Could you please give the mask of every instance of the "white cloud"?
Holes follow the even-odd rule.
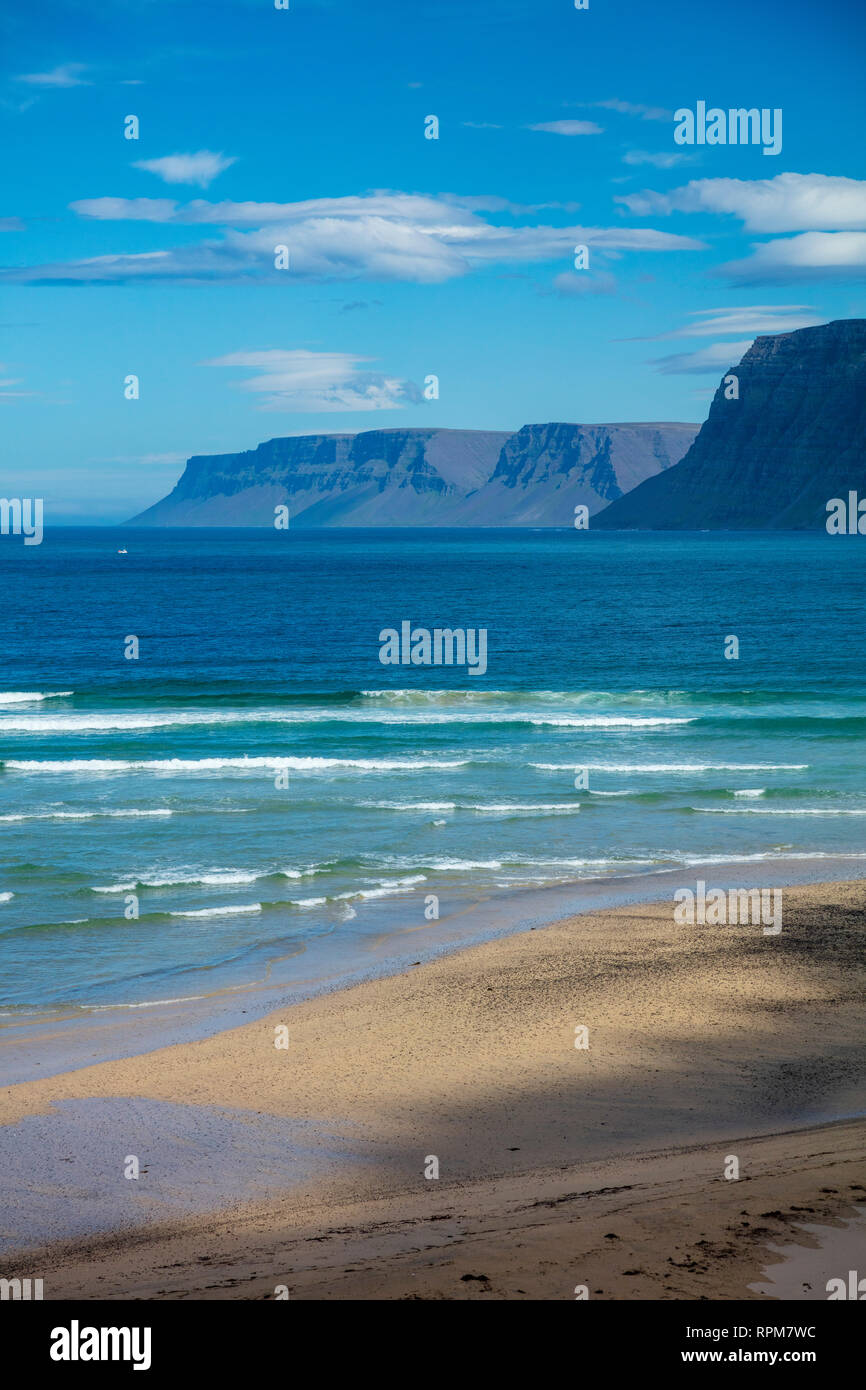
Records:
[[[566,136],[573,136],[603,133],[603,128],[592,122],[566,119],[549,122],[532,124],[527,127],[531,131],[551,133]]]
[[[671,338],[687,336],[717,336],[721,334],[769,334],[792,331],[799,328],[810,327],[826,322],[826,318],[819,317],[806,305],[756,305],[752,306],[734,306],[696,311],[689,316],[697,320],[661,337]]]
[[[133,167],[154,173],[166,183],[177,184],[194,184],[205,189],[221,173],[237,161],[235,157],[226,157],[221,153],[203,150],[193,154],[176,154],[148,160],[135,161]]]
[[[22,391],[12,390],[11,388],[23,385],[25,380],[21,378],[8,378],[4,376],[0,380],[0,400],[4,399],[8,400],[31,397],[37,394],[31,391]],[[0,363],[0,374],[5,373],[9,368],[6,364]]]
[[[638,103],[633,103],[616,98],[608,100],[575,104],[616,111],[621,114],[634,115],[645,121],[673,121],[673,112],[667,109]]]
[[[695,311],[688,317],[694,320],[671,332],[659,335],[653,341],[686,337],[716,337],[731,334],[751,336],[734,342],[719,341],[693,352],[673,354],[656,360],[653,365],[664,374],[718,373],[740,359],[757,335],[784,333],[826,322],[826,318],[819,317],[806,305],[749,305],[745,306],[728,306]]]
[[[670,355],[657,360],[653,364],[661,374],[693,374],[712,373],[717,375],[726,368],[736,365],[752,344],[752,338],[732,343],[716,343],[691,353],[685,353]]]
[[[804,282],[822,280],[849,280],[866,278],[866,232],[840,231],[836,232],[805,232],[800,235],[755,245],[751,257],[724,265],[716,272],[738,285]]]
[[[147,221],[166,223],[179,220],[176,215],[178,206],[175,200],[167,199],[155,199],[143,197],[134,199],[124,199],[107,197],[70,203],[71,210],[82,216],[98,220],[114,220]]]
[[[657,194],[650,190],[643,190],[639,193],[615,196],[614,201],[623,205],[632,213],[641,216],[658,214],[667,216],[673,209],[670,195]]]
[[[68,63],[57,67],[47,72],[26,74],[20,75],[16,80],[32,86],[47,88],[67,88],[91,84],[79,75],[87,69],[87,64],[75,63]]]
[[[670,151],[664,152],[649,152],[638,149],[634,149],[627,152],[623,157],[623,162],[630,165],[639,165],[648,164],[660,168],[670,168],[690,160],[693,156],[679,152]]]
[[[392,409],[419,402],[424,396],[412,382],[360,369],[360,365],[372,359],[341,352],[313,352],[303,349],[275,350],[241,351],[208,361],[205,365],[251,369],[257,374],[239,383],[240,389],[262,395],[261,409],[269,411],[332,412]]]
[[[69,205],[79,215],[100,220],[156,220],[181,224],[210,224],[254,227],[274,223],[304,222],[317,217],[339,218],[350,221],[365,217],[378,217],[434,229],[444,224],[471,226],[476,223],[474,211],[507,209],[507,200],[418,195],[376,190],[366,195],[311,199],[293,203],[229,202],[212,203],[200,198],[182,206],[171,200],[127,199],[113,197],[79,200]]]
[[[560,260],[570,265],[575,245],[583,243],[607,252],[660,252],[705,249],[702,241],[650,228],[494,224],[480,213],[501,206],[499,200],[377,192],[366,196],[310,200],[296,204],[212,203],[200,199],[181,206],[170,200],[100,198],[71,204],[79,215],[100,220],[139,220],[181,225],[222,225],[222,238],[147,253],[109,254],[82,261],[6,270],[0,278],[28,283],[120,283],[151,279],[193,282],[296,281],[300,279],[365,279],[440,283],[488,265],[535,263]],[[275,246],[289,246],[290,270],[274,269]]]
[[[866,229],[866,182],[839,176],[786,173],[765,180],[709,179],[697,180],[664,194],[647,190],[615,199],[637,215],[666,215],[672,212],[712,212],[732,215],[739,218],[748,230],[767,233],[803,231],[838,231]]]

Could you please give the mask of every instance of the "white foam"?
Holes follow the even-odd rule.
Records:
[[[0,693],[0,705],[35,702],[56,698],[65,698],[73,695],[74,691],[40,692],[19,692],[9,691]]]
[[[534,725],[543,725],[579,728],[647,727],[690,724],[695,720],[691,718],[661,717],[632,717],[612,715],[608,716],[532,716],[516,715],[513,722],[527,721]],[[491,717],[492,722],[498,722],[498,718]]]
[[[705,764],[686,763],[662,764],[573,763],[530,763],[531,767],[542,770],[579,772],[584,768],[590,771],[636,773],[690,774],[711,771],[751,771],[806,770],[809,764],[721,764],[717,763]]]
[[[375,888],[359,888],[343,892],[335,895],[335,901],[359,899],[373,899],[402,894],[409,888],[426,881],[427,876],[423,873],[395,880],[391,879],[379,879],[379,886]]]
[[[310,724],[329,723],[411,725],[529,723],[534,725],[568,727],[638,727],[692,723],[690,717],[606,715],[549,715],[529,709],[509,710],[476,710],[466,709],[438,710],[356,710],[310,707],[290,709],[185,710],[80,712],[60,714],[39,713],[2,716],[0,725],[6,733],[44,734],[57,733],[82,733],[257,724]]]
[[[169,915],[173,917],[188,917],[201,918],[241,914],[256,913],[262,910],[262,903],[208,908],[194,910],[172,911]]]
[[[866,859],[866,852],[811,851],[799,852],[782,850],[780,851],[768,851],[750,854],[717,855],[707,854],[689,858],[681,858],[679,862],[686,868],[705,864],[722,864],[757,861],[844,860],[855,860]]]
[[[425,860],[426,866],[434,870],[445,872],[456,871],[460,872],[478,869],[502,869],[502,864],[499,860],[480,861],[455,859]]]
[[[471,810],[478,813],[503,814],[551,814],[574,813],[580,811],[580,803],[574,802],[562,803],[530,804],[520,803],[485,803],[467,804],[463,809]]]
[[[103,1011],[120,1008],[142,1008],[157,1007],[161,1005],[169,1005],[184,1002],[190,1002],[206,997],[202,995],[195,995],[170,998],[158,1000],[119,1004],[101,1005],[87,1005],[88,1010],[97,1011]]]
[[[263,768],[275,771],[318,772],[338,768],[347,768],[373,772],[386,771],[408,771],[428,769],[451,769],[467,765],[469,759],[435,760],[423,758],[381,759],[363,758],[285,757],[263,756],[144,760],[109,759],[33,760],[4,760],[5,769],[35,773],[115,773],[133,770],[175,773],[192,773],[228,770],[256,771]]]
[[[477,700],[485,700],[521,697],[525,699],[552,697],[567,697],[567,692],[539,691],[526,692],[502,690],[433,689],[398,688],[394,689],[363,690],[359,693],[366,698],[397,700],[437,702],[456,699]]]
[[[142,887],[169,887],[199,884],[214,886],[223,886],[249,884],[266,875],[251,871],[225,870],[227,871],[211,871],[180,878],[173,877],[141,879]]]
[[[404,893],[405,889],[398,887],[383,887],[374,889],[362,889],[352,890],[335,895],[335,900],[375,899]]]
[[[362,801],[361,805],[374,808],[387,809],[404,812],[438,813],[462,810],[484,813],[499,814],[565,813],[579,811],[579,802],[559,803],[474,803],[438,802]]]
[[[212,871],[185,876],[153,877],[140,877],[134,880],[106,886],[93,887],[91,891],[103,893],[124,892],[132,891],[138,887],[153,888],[179,887],[192,885],[225,886],[245,885],[250,884],[267,875],[251,871]]]
[[[14,822],[34,820],[86,820],[96,818],[131,818],[170,817],[174,813],[168,809],[133,809],[123,810],[114,810],[75,812],[47,812],[0,815],[0,822]]]
[[[640,703],[670,703],[672,696],[680,700],[687,698],[686,692],[674,691],[663,692],[640,689],[628,692],[595,690],[563,691],[545,689],[541,690],[437,689],[396,688],[362,690],[360,694],[363,698],[415,704],[451,704],[461,702],[477,703],[488,701],[552,702],[597,703],[602,702],[623,703],[637,698]]]
[[[784,808],[750,807],[743,806],[735,808],[711,808],[703,807],[690,809],[707,814],[729,814],[733,815],[752,814],[764,816],[810,816],[814,817],[829,816],[866,816],[866,808]]]

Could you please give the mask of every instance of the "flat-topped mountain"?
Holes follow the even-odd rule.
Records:
[[[692,444],[698,425],[667,423],[586,425],[554,423],[525,426],[516,433],[436,428],[379,429],[353,434],[325,434],[276,438],[242,453],[192,457],[172,492],[129,524],[160,526],[273,526],[275,506],[288,503],[292,527],[343,526],[571,526],[576,504],[586,504],[591,515],[652,475],[675,464]]]
[[[595,529],[824,529],[827,521],[827,501],[847,497],[850,490],[866,497],[866,319],[850,319],[772,336],[758,337],[739,363],[723,375],[706,420],[691,448],[676,466],[649,479],[609,506],[592,524]],[[734,388],[724,378],[735,375],[737,398],[730,398]]]

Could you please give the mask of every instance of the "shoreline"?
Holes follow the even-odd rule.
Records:
[[[865,883],[861,880],[789,887],[784,928],[777,938],[748,925],[721,928],[675,926],[670,899],[572,917],[455,951],[397,975],[375,978],[197,1041],[5,1088],[0,1092],[0,1144],[5,1144],[4,1171],[13,1175],[8,1231],[17,1231],[18,1254],[5,1255],[3,1272],[50,1251],[51,1288],[45,1296],[234,1296],[250,1257],[239,1232],[254,1231],[262,1267],[240,1296],[267,1297],[267,1280],[292,1284],[302,1297],[472,1297],[471,1279],[452,1288],[445,1251],[464,1249],[474,1222],[490,1225],[489,1240],[477,1232],[470,1243],[483,1262],[503,1272],[499,1297],[573,1297],[548,1292],[547,1267],[568,1279],[563,1265],[595,1226],[581,1215],[532,1236],[548,1253],[516,1284],[524,1219],[516,1211],[566,1212],[576,1190],[603,1223],[611,1188],[619,1189],[616,1215],[639,1244],[643,1203],[663,1214],[641,1259],[654,1289],[670,1268],[671,1245],[690,1245],[677,1206],[687,1193],[698,1247],[739,1243],[718,1223],[735,1217],[732,1202],[747,1212],[750,1239],[763,1228],[777,1240],[795,1234],[798,1223],[848,1221],[865,1188],[862,1117]],[[746,1287],[734,1295],[721,1270],[737,1263],[736,1250],[709,1260],[719,1277],[717,1293],[639,1293],[628,1266],[617,1275],[617,1297],[750,1297]],[[364,1250],[366,1292],[351,1293],[329,1265],[310,1256],[321,1245],[345,1268],[353,1240]],[[75,1221],[69,1230],[69,1200],[35,1199],[53,1183],[76,1191]],[[420,1259],[417,1289],[399,1289],[408,1249]],[[124,1182],[119,1166],[124,1155],[140,1154],[143,1175]],[[661,1163],[661,1185],[632,1180],[647,1164]],[[202,1272],[212,1260],[229,1272],[217,1291]],[[297,1242],[293,1268],[274,1281],[273,1268]],[[742,1165],[740,1182],[722,1177],[725,1160],[733,1153]],[[416,1254],[420,1227],[438,1253],[427,1262]],[[287,1026],[289,1047],[274,1047],[274,1028]],[[589,1048],[575,1047],[575,1028],[589,1027]],[[424,1177],[431,1158],[439,1162],[439,1179]],[[166,1279],[164,1265],[186,1272]],[[350,1233],[344,1249],[335,1226]],[[608,1174],[596,1190],[591,1174]]]
[[[421,964],[532,929],[541,929],[573,916],[670,899],[676,889],[700,877],[723,889],[749,885],[759,868],[763,886],[790,888],[807,884],[859,881],[851,874],[858,859],[847,855],[803,854],[772,858],[762,855],[719,861],[696,860],[685,865],[581,879],[529,888],[512,888],[467,899],[437,922],[395,923],[389,925],[376,914],[351,947],[335,936],[318,937],[269,963],[266,979],[242,982],[202,994],[154,1001],[75,1006],[46,1015],[0,1016],[0,1086],[13,1085],[104,1061],[114,1061],[170,1046],[198,1041],[283,1008],[398,974]],[[406,916],[406,899],[390,904],[391,913]]]
[[[729,1141],[749,1162],[748,1184],[726,1182],[720,1177],[718,1145],[676,1148],[530,1175],[462,1184],[434,1193],[405,1193],[356,1201],[332,1194],[247,1206],[164,1225],[119,1232],[0,1257],[0,1277],[38,1277],[45,1270],[45,1300],[269,1301],[279,1296],[303,1300],[572,1301],[580,1285],[598,1300],[810,1301],[826,1298],[826,1281],[858,1266],[866,1237],[866,1122],[840,1123]]]

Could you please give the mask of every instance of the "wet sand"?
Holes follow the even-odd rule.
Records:
[[[817,1243],[802,1225],[834,1228],[850,1219],[865,1190],[863,1099],[866,882],[787,888],[781,935],[768,937],[756,926],[696,927],[675,925],[671,902],[609,910],[486,943],[385,978],[310,1000],[214,1037],[6,1088],[0,1095],[0,1122],[26,1146],[28,1118],[53,1114],[59,1135],[69,1101],[151,1101],[185,1109],[186,1166],[171,1127],[150,1135],[145,1173],[133,1183],[121,1176],[126,1145],[122,1105],[105,1106],[107,1164],[95,1165],[89,1199],[116,1212],[137,1193],[128,1229],[4,1258],[1,1271],[46,1276],[45,1297],[269,1297],[280,1283],[296,1298],[571,1298],[582,1283],[594,1298],[748,1298],[781,1245]],[[221,1126],[188,1126],[188,1118],[229,1111],[252,1128],[233,1187],[222,1174],[208,1212],[208,1171]],[[143,1213],[142,1184],[164,1182],[170,1153],[173,1202]],[[48,1139],[38,1180],[63,1185],[63,1156]],[[292,1170],[291,1137],[300,1124],[304,1138],[305,1166]],[[26,1189],[17,1190],[15,1231],[26,1228]],[[275,1139],[274,1117],[287,1123],[285,1146]],[[273,1045],[281,1026],[288,1027],[288,1048]],[[736,1157],[739,1179],[724,1177]]]

